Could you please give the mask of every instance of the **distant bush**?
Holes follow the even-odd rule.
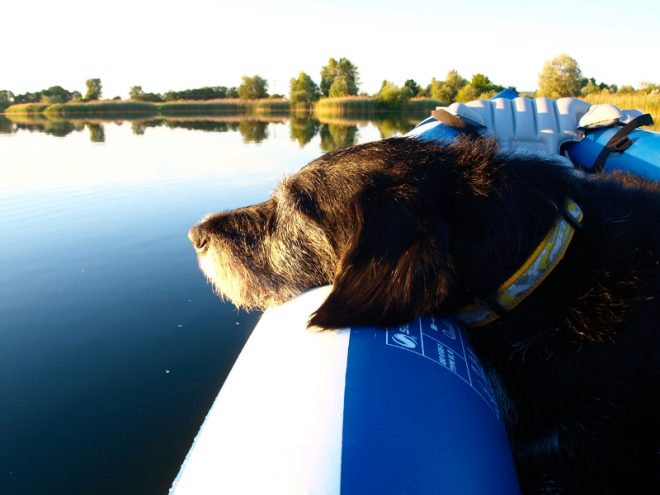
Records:
[[[179,91],[168,91],[163,96],[164,101],[187,100],[206,100],[223,99],[228,97],[228,88],[223,86],[219,86],[215,87],[206,87],[194,89],[190,89]]]
[[[389,104],[399,104],[404,103],[410,99],[413,96],[412,91],[408,86],[399,87],[392,82],[386,80],[383,81],[380,89],[375,97],[378,102]]]
[[[290,100],[293,105],[298,106],[309,107],[314,102],[319,100],[321,94],[318,85],[313,81],[309,75],[301,71],[297,78],[292,78],[290,81]]]
[[[359,86],[359,73],[357,67],[348,58],[341,58],[337,61],[335,58],[330,58],[327,65],[322,68],[321,75],[320,90],[323,96],[335,97],[354,96],[358,94]]]
[[[150,102],[162,102],[163,98],[160,94],[154,93],[150,93],[144,92],[141,86],[137,85],[131,87],[129,91],[129,98],[132,100]]]
[[[268,84],[266,80],[257,75],[251,76],[242,76],[242,83],[237,90],[239,98],[244,99],[256,99],[268,97],[268,92],[267,90]]]
[[[0,90],[0,112],[3,112],[7,107],[11,106],[14,102],[14,95],[12,91],[6,90]]]

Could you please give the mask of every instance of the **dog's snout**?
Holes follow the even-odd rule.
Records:
[[[208,243],[209,239],[208,235],[207,235],[199,225],[195,225],[190,229],[188,233],[188,237],[197,251],[200,251],[204,249]]]

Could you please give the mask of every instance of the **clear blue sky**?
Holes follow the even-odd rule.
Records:
[[[0,10],[3,44],[0,71],[0,88],[16,92],[33,91],[57,84],[83,92],[86,78],[101,77],[106,97],[126,96],[131,85],[141,85],[145,91],[154,92],[213,85],[238,86],[242,75],[258,74],[268,80],[270,92],[288,93],[289,80],[303,70],[319,83],[319,71],[330,57],[348,57],[360,70],[362,91],[376,92],[384,78],[399,84],[412,77],[424,86],[434,77],[442,80],[450,69],[457,69],[465,78],[482,71],[497,83],[525,90],[535,89],[543,62],[563,52],[577,60],[584,74],[609,83],[638,85],[642,81],[660,82],[660,0],[626,0],[530,2],[470,0],[445,1],[337,0],[327,1],[271,0],[188,0],[184,1],[118,0],[5,0]]]

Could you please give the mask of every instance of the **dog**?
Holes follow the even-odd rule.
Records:
[[[660,190],[657,185],[622,173],[587,176],[547,158],[502,153],[493,140],[461,137],[449,145],[408,138],[392,138],[344,149],[323,156],[281,182],[270,199],[254,206],[209,215],[189,231],[201,268],[219,294],[242,308],[265,308],[283,302],[314,286],[334,285],[325,303],[310,317],[310,325],[326,329],[367,325],[390,326],[405,323],[423,314],[462,315],[467,307],[483,307],[490,316],[484,321],[468,322],[468,336],[497,389],[523,493],[572,494],[650,493],[659,491],[659,415],[658,345],[660,338],[660,269]],[[557,262],[525,296],[509,308],[497,299],[498,289],[524,266],[558,224],[570,233]]]

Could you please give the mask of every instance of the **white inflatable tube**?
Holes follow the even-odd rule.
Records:
[[[232,494],[256,495],[405,493],[500,494],[519,493],[506,437],[500,421],[489,384],[455,323],[423,318],[402,327],[385,329],[367,328],[333,331],[307,330],[307,319],[329,294],[328,286],[308,292],[284,305],[267,311],[253,332],[208,415],[169,493],[177,495]]]

